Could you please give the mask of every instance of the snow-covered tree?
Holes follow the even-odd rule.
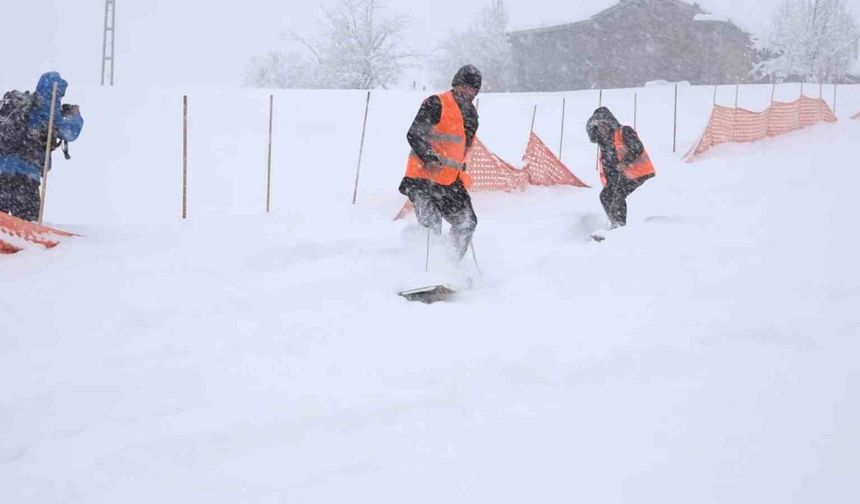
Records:
[[[253,58],[246,68],[245,79],[245,84],[252,87],[273,88],[319,88],[324,80],[320,74],[321,67],[296,52],[286,53],[274,50],[264,55]]]
[[[451,32],[432,61],[433,82],[440,87],[448,86],[457,69],[466,64],[473,64],[481,70],[483,75],[482,91],[506,91],[515,87],[513,65],[512,49],[507,34],[509,16],[503,0],[491,0],[471,22],[465,30]]]
[[[768,53],[776,56],[763,63],[761,70],[765,73],[779,78],[796,77],[823,82],[830,82],[839,80],[852,68],[858,58],[858,40],[860,33],[855,19],[843,0],[786,0],[775,15],[769,41]]]
[[[246,72],[246,82],[251,86],[360,89],[386,88],[400,78],[412,54],[404,48],[403,35],[407,22],[404,16],[384,15],[384,6],[377,0],[340,0],[333,8],[324,8],[319,32],[311,39],[292,32],[286,37],[293,47],[292,52],[273,51],[265,56],[254,58]]]

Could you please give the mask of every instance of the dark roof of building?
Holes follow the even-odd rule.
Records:
[[[556,25],[511,31],[508,35],[514,37],[550,33],[558,31],[567,31],[578,28],[584,27],[593,23],[597,23],[613,16],[619,11],[630,7],[638,3],[649,2],[672,3],[683,9],[690,9],[692,19],[698,14],[703,14],[706,12],[696,3],[692,4],[678,0],[619,0],[616,4],[586,19]]]

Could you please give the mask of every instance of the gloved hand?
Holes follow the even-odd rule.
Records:
[[[78,105],[68,104],[63,104],[61,107],[61,115],[64,117],[71,117],[80,115],[80,109]]]
[[[424,168],[432,174],[438,173],[443,167],[442,162],[434,160],[429,162],[425,163]]]

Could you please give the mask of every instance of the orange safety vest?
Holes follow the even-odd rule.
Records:
[[[652,162],[644,147],[642,154],[633,162],[625,167],[623,172],[626,177],[631,180],[637,180],[644,177],[655,175],[655,170]],[[619,128],[614,132],[613,141],[619,162],[627,155],[627,147],[623,139],[623,128]],[[604,186],[608,183],[604,173],[604,169],[601,156],[599,159],[599,173],[601,182]]]
[[[472,179],[470,175],[463,171],[466,155],[466,138],[464,121],[460,110],[452,91],[437,95],[442,103],[442,111],[439,123],[432,128],[429,138],[432,149],[439,155],[442,167],[438,172],[433,173],[425,169],[423,161],[413,151],[409,155],[405,177],[427,179],[441,185],[452,185],[458,178],[462,180],[465,187],[469,188],[472,184]]]

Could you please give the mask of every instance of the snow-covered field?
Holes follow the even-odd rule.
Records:
[[[839,89],[839,121],[752,145],[720,147],[692,165],[679,161],[705,125],[714,89],[682,87],[678,154],[672,154],[672,88],[639,89],[638,128],[658,167],[658,176],[630,198],[630,226],[597,245],[587,235],[604,224],[596,189],[534,188],[518,194],[477,194],[474,199],[479,221],[475,244],[483,276],[466,265],[476,284],[450,302],[428,306],[405,302],[393,293],[425,282],[423,237],[413,221],[391,221],[403,199],[396,191],[406,158],[405,132],[422,96],[408,93],[374,93],[357,206],[350,205],[365,96],[356,92],[279,92],[276,96],[273,213],[265,216],[267,93],[224,89],[189,90],[191,121],[189,220],[180,222],[180,91],[70,89],[68,100],[80,103],[88,124],[68,163],[58,158],[49,182],[48,223],[85,235],[51,251],[28,250],[0,261],[0,503],[114,503],[458,502],[854,504],[860,497],[860,267],[857,141],[860,122],[846,119],[860,109],[860,87]],[[533,105],[539,104],[536,130],[553,149],[558,145],[562,94],[481,96],[482,141],[516,165],[527,141]],[[597,103],[597,92],[568,93],[564,160],[577,175],[596,186],[595,149],[585,138],[584,122]],[[603,100],[630,124],[633,90],[607,91]],[[770,87],[744,87],[740,105],[756,110],[770,101]],[[720,88],[719,102],[733,104],[734,88]],[[783,86],[776,99],[792,100],[799,90]]]

